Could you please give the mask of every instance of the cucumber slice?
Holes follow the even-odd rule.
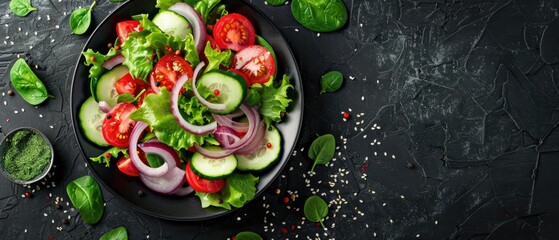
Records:
[[[218,111],[210,109],[210,112],[220,114],[227,114],[236,110],[243,101],[247,93],[247,85],[243,77],[233,72],[215,69],[203,74],[197,82],[197,87],[203,86],[213,93],[217,90],[219,93],[216,97],[218,103],[223,103],[227,106],[224,111]]]
[[[109,145],[105,140],[102,134],[102,125],[106,114],[101,111],[98,104],[91,95],[81,106],[79,112],[79,122],[85,136],[88,140],[99,146],[105,147]]]
[[[165,10],[160,12],[152,19],[153,23],[157,25],[162,31],[170,35],[175,36],[181,39],[185,39],[188,34],[192,32],[192,28],[189,22],[183,17],[174,12]]]
[[[258,149],[254,153],[247,155],[237,155],[238,164],[237,168],[242,171],[263,171],[274,165],[280,157],[281,150],[282,144],[282,138],[280,133],[275,126],[269,126],[266,130],[266,134],[263,141]]]
[[[191,159],[191,167],[194,173],[203,178],[208,179],[222,179],[228,176],[233,173],[237,166],[237,158],[232,154],[222,158],[215,159],[206,157],[198,152],[195,152]],[[213,151],[220,151],[222,147],[216,146],[207,146],[206,149]]]
[[[115,83],[124,76],[129,73],[128,69],[125,65],[121,65],[114,68],[108,72],[101,76],[97,84],[96,90],[97,101],[105,101],[109,106],[113,106],[117,104],[118,94],[115,87]]]

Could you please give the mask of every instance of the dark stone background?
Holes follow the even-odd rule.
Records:
[[[340,31],[318,34],[306,30],[293,19],[289,6],[271,7],[260,1],[249,1],[273,20],[291,46],[302,72],[305,100],[304,123],[296,151],[282,174],[265,193],[243,208],[223,217],[203,222],[172,222],[151,217],[133,211],[108,193],[104,193],[107,204],[103,220],[92,226],[83,224],[76,212],[71,210],[64,187],[69,181],[89,173],[74,137],[69,104],[73,69],[88,35],[72,35],[68,26],[70,12],[79,6],[89,6],[92,1],[49,0],[31,2],[38,10],[23,18],[14,16],[9,10],[9,0],[0,0],[0,129],[3,133],[20,126],[31,126],[41,129],[54,144],[57,157],[54,170],[43,182],[27,187],[12,184],[0,177],[0,236],[4,239],[94,239],[116,226],[126,226],[131,239],[225,239],[245,230],[257,232],[267,239],[371,239],[375,237],[385,239],[551,239],[557,237],[559,224],[558,188],[559,114],[559,1],[529,0],[426,0],[422,1],[394,0],[346,0],[350,22]],[[19,56],[25,58],[55,97],[37,108],[24,103],[19,96],[7,96],[9,64]],[[308,174],[311,164],[306,151],[316,134],[334,133],[339,147],[331,164],[317,167],[316,174]],[[330,205],[325,230],[304,219],[302,209],[305,199],[313,194],[321,195]],[[330,70],[343,71],[346,80],[341,90],[335,93],[320,95],[319,76]],[[94,11],[94,26],[106,17],[119,3],[99,0]],[[298,197],[294,201],[282,202],[292,192]],[[27,191],[34,193],[32,198],[21,197]],[[346,120],[341,116],[344,110],[352,116]],[[69,225],[62,223],[70,215]],[[416,168],[406,168],[411,162]]]

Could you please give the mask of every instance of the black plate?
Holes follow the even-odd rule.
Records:
[[[295,87],[294,100],[285,121],[277,125],[284,138],[284,146],[280,162],[266,173],[260,176],[260,181],[257,187],[257,197],[279,175],[286,164],[294,149],[301,127],[303,112],[303,100],[301,80],[296,61],[287,43],[279,31],[268,18],[245,2],[237,0],[224,1],[229,11],[240,13],[250,19],[254,26],[257,33],[269,41],[276,51],[278,62],[278,76],[288,75]],[[191,195],[186,197],[168,196],[158,194],[146,188],[138,178],[129,177],[119,172],[114,165],[108,168],[102,164],[92,163],[88,165],[99,182],[114,195],[121,199],[131,207],[138,211],[157,217],[170,220],[191,221],[209,219],[223,215],[231,211],[218,208],[201,208],[198,197]],[[125,3],[119,7],[99,25],[85,45],[83,51],[90,48],[96,51],[104,52],[108,51],[107,44],[114,41],[116,37],[115,26],[117,22],[129,19],[133,15],[143,13],[149,13],[151,17],[156,13],[155,0],[133,0]],[[84,59],[82,55],[77,63],[74,75],[71,100],[72,110],[72,119],[77,140],[81,148],[81,151],[86,160],[105,151],[86,140],[80,128],[77,115],[81,104],[90,96],[88,73],[88,67],[83,66]],[[138,190],[144,191],[146,196],[138,197]]]

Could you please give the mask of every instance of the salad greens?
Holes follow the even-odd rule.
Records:
[[[111,147],[102,154],[96,157],[93,157],[89,159],[92,161],[98,163],[104,163],[107,168],[108,166],[109,168],[111,159],[116,158],[121,154],[126,157],[128,157],[128,149],[126,148]]]
[[[41,81],[35,74],[28,65],[23,58],[19,58],[13,65],[10,70],[10,77],[12,85],[25,101],[32,105],[37,105],[43,102],[48,98],[53,96],[48,94],[45,85]]]
[[[38,10],[38,9],[32,6],[30,0],[11,0],[9,6],[12,12],[17,16],[23,17],[24,16],[28,15],[30,12]]]
[[[192,6],[200,15],[205,23],[209,24],[213,24],[218,19],[222,16],[226,15],[228,13],[226,9],[224,4],[220,4],[220,0],[156,0],[156,8],[159,8],[161,10],[166,10],[170,7],[176,3],[184,2]]]
[[[292,0],[291,6],[292,14],[299,23],[310,30],[320,32],[328,32],[337,30],[344,26],[347,21],[348,16],[346,7],[342,0]]]
[[[306,200],[304,206],[304,214],[306,218],[310,221],[314,222],[318,222],[321,224],[322,228],[326,228],[323,222],[323,220],[328,214],[328,205],[323,199],[316,195],[313,195]]]
[[[93,177],[86,175],[75,180],[71,182],[66,186],[66,190],[71,202],[74,206],[79,212],[84,223],[89,224],[94,224],[98,222],[101,218],[103,214],[104,210],[104,201],[102,193],[99,185]]]
[[[242,231],[244,232],[239,232],[239,233],[235,235],[235,240],[262,240],[263,238],[258,234],[254,232],[248,231]]]
[[[282,114],[285,113],[288,106],[292,99],[288,97],[288,91],[291,87],[292,90],[294,87],[289,81],[288,75],[284,75],[278,87],[274,86],[274,81],[270,81],[262,86],[263,87],[259,89],[255,87],[260,96],[261,105],[259,111],[264,117],[266,124],[269,125],[273,122],[280,122],[282,119]]]
[[[226,179],[227,184],[223,190],[217,193],[208,193],[196,192],[196,195],[200,197],[202,203],[202,207],[205,208],[211,206],[221,207],[229,210],[233,207],[237,208],[241,207],[248,201],[254,198],[256,191],[256,184],[259,180],[259,178],[251,174],[246,174],[234,173]]]

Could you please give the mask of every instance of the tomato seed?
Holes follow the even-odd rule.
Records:
[[[215,91],[214,89],[214,94],[216,97],[220,95],[220,92],[217,88]]]

